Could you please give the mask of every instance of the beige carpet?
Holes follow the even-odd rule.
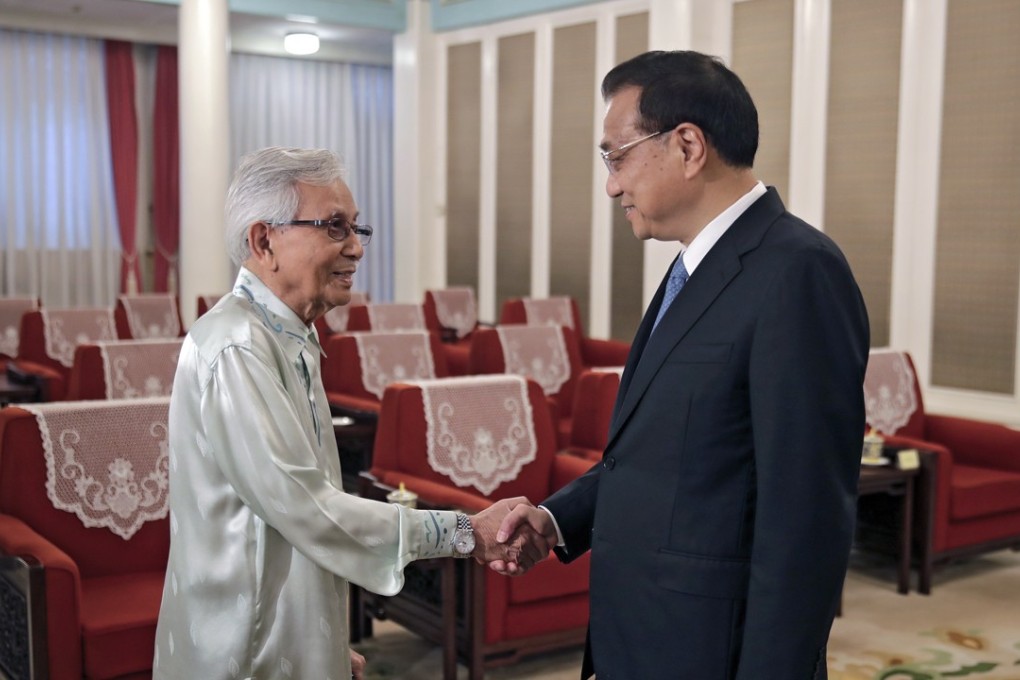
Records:
[[[936,569],[932,596],[896,594],[894,566],[885,558],[854,554],[844,593],[843,616],[835,621],[829,644],[829,680],[1020,680],[1020,554],[1005,551]],[[369,679],[436,680],[442,677],[441,650],[392,623],[376,621],[374,638],[354,646],[368,658]],[[489,680],[578,680],[582,651],[574,650],[531,658],[513,666],[492,669],[485,674]],[[466,667],[458,666],[458,679],[467,678]]]

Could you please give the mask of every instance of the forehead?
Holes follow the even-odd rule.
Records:
[[[637,87],[630,87],[620,90],[607,101],[607,107],[604,119],[604,133],[606,141],[616,141],[620,136],[630,133],[639,128],[639,106],[641,89]]]
[[[306,210],[317,211],[339,212],[350,216],[357,214],[357,206],[349,187],[341,179],[327,185],[315,185],[299,182],[297,186],[299,197],[299,213]]]

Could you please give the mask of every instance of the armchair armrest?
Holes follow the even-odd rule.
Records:
[[[1020,432],[1000,424],[956,417],[928,414],[926,418],[926,436],[942,444],[951,450],[956,461],[975,466],[1020,472]]]
[[[81,633],[80,626],[81,582],[78,568],[69,556],[18,518],[0,513],[0,554],[12,556],[30,556],[43,568],[45,608],[47,624],[46,646],[50,650],[60,650],[58,654],[50,655],[50,677],[73,677],[68,673],[79,672],[82,666]]]
[[[582,359],[585,366],[625,366],[630,350],[630,344],[623,341],[582,337],[580,342]]]
[[[578,477],[584,474],[593,467],[592,461],[563,452],[557,452],[554,457],[551,470],[550,493],[555,492]],[[538,503],[541,499],[533,501]],[[601,464],[596,461],[595,465]]]

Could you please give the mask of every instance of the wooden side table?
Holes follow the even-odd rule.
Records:
[[[901,512],[901,523],[897,549],[898,571],[898,592],[904,594],[909,593],[912,540],[912,534],[915,478],[919,475],[920,469],[902,470],[891,464],[879,467],[862,466],[858,486],[859,496],[881,493],[900,498]]]

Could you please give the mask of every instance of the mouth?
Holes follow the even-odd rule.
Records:
[[[339,270],[332,271],[332,276],[336,278],[341,283],[349,286],[353,284],[354,276],[356,269],[343,269]]]

